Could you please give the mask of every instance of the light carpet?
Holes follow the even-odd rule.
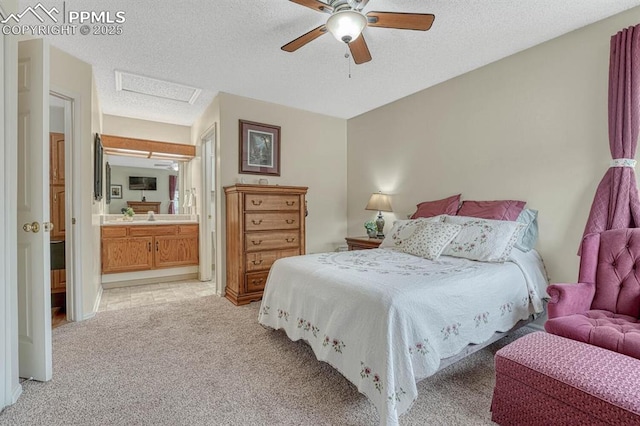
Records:
[[[291,342],[284,333],[267,330],[257,323],[259,303],[236,308],[226,299],[210,296],[186,301],[99,313],[94,319],[79,323],[71,323],[53,331],[53,380],[47,383],[25,382],[23,394],[16,404],[5,409],[0,416],[1,425],[359,425],[378,425],[377,411],[356,388],[330,366],[317,360],[308,346],[302,342]],[[494,382],[493,354],[502,346],[531,330],[525,328],[419,383],[419,397],[410,411],[399,419],[402,425],[491,425],[489,409]]]

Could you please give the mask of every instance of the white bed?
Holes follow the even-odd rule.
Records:
[[[454,357],[471,344],[480,344],[492,338],[495,333],[509,330],[517,323],[543,311],[542,297],[546,297],[546,275],[542,261],[534,249],[526,253],[514,249],[508,261],[502,264],[480,262],[446,256],[432,261],[390,249],[375,249],[300,256],[278,260],[271,268],[259,313],[259,323],[272,329],[283,329],[291,340],[303,339],[308,342],[318,359],[330,363],[376,405],[382,425],[398,425],[398,417],[410,408],[417,395],[416,382],[437,372],[442,359]]]

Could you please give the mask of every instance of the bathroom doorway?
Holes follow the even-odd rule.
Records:
[[[72,226],[74,219],[71,213],[73,209],[73,196],[72,179],[73,167],[74,102],[73,98],[51,90],[49,98],[49,146],[50,168],[49,174],[50,218],[53,227],[50,232],[51,290],[52,328],[57,327],[71,321],[79,320],[76,314],[80,303],[79,292],[74,285],[73,277],[74,255],[74,238]]]
[[[206,281],[213,280],[216,284],[216,293],[221,295],[221,289],[220,268],[216,268],[216,260],[218,256],[217,250],[219,250],[219,236],[217,230],[217,221],[219,205],[219,195],[217,189],[217,180],[219,168],[217,162],[217,143],[216,124],[205,131],[201,138],[202,194],[201,212],[202,216],[201,225],[201,246],[200,281]]]

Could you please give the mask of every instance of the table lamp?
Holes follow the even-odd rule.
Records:
[[[384,237],[383,231],[385,222],[383,217],[382,212],[391,212],[393,211],[390,203],[390,199],[389,195],[383,194],[380,192],[372,194],[365,208],[367,210],[378,211],[378,216],[376,221],[377,231],[377,238],[383,239]]]

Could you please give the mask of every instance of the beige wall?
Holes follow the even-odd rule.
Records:
[[[92,244],[91,248],[93,260],[92,280],[92,286],[93,290],[90,294],[89,299],[85,294],[85,318],[92,317],[97,311],[102,292],[101,271],[101,225],[100,216],[105,213],[105,196],[98,202],[93,201],[92,208]],[[95,133],[102,133],[103,122],[96,82],[92,74],[91,91],[91,137],[93,141]],[[106,194],[106,185],[103,178],[103,194]],[[92,154],[93,159],[93,152],[94,144],[91,142]],[[87,177],[90,182],[91,178]],[[91,310],[88,310],[90,305]],[[103,177],[105,172],[103,171]]]
[[[78,220],[77,225],[82,235],[80,254],[81,258],[80,263],[81,277],[75,277],[82,286],[83,310],[85,317],[93,314],[100,287],[99,262],[99,227],[95,219],[101,212],[101,203],[93,201],[93,133],[99,130],[100,123],[99,116],[99,105],[93,79],[92,66],[54,47],[50,49],[50,81],[52,90],[58,90],[68,93],[72,93],[75,98],[76,117],[80,123],[76,123],[80,135],[74,142],[74,164],[79,167],[79,177],[73,180],[74,192],[74,207],[76,216]]]
[[[191,134],[191,127],[151,121],[125,117],[103,114],[103,134],[127,137],[167,142],[186,144],[190,144]]]
[[[311,253],[335,250],[337,244],[343,244],[346,230],[346,162],[347,158],[346,143],[346,120],[336,118],[233,95],[222,93],[220,97],[221,125],[221,145],[223,152],[223,163],[221,169],[222,186],[232,185],[243,178],[249,183],[257,183],[259,178],[266,177],[270,184],[309,186],[307,199],[309,214],[306,222],[307,242],[307,252]],[[238,174],[239,154],[239,119],[281,126],[281,177]]]
[[[624,27],[636,24],[640,19],[640,7],[581,29],[357,117],[348,121],[348,225],[350,234],[363,234],[363,221],[374,217],[376,213],[364,211],[369,194],[379,189],[393,194],[394,214],[387,214],[387,231],[395,216],[403,218],[414,211],[416,202],[438,199],[461,192],[464,199],[486,200],[499,199],[527,200],[527,206],[539,210],[540,238],[537,248],[542,255],[552,281],[573,281],[577,278],[578,258],[576,254],[595,189],[608,166],[607,99],[609,48],[610,36]]]
[[[346,233],[346,163],[347,159],[346,142],[346,120],[318,114],[224,93],[220,93],[210,108],[192,128],[192,142],[198,144],[203,132],[214,123],[218,123],[218,187],[232,185],[244,178],[247,183],[257,183],[259,178],[266,177],[270,184],[309,186],[307,197],[309,215],[306,222],[307,239],[306,243],[307,253],[311,253],[335,250],[337,246],[343,244]],[[239,119],[281,126],[281,177],[242,174],[238,174],[239,152]],[[219,220],[221,237],[219,270],[224,269],[224,222],[224,202],[220,202]]]

